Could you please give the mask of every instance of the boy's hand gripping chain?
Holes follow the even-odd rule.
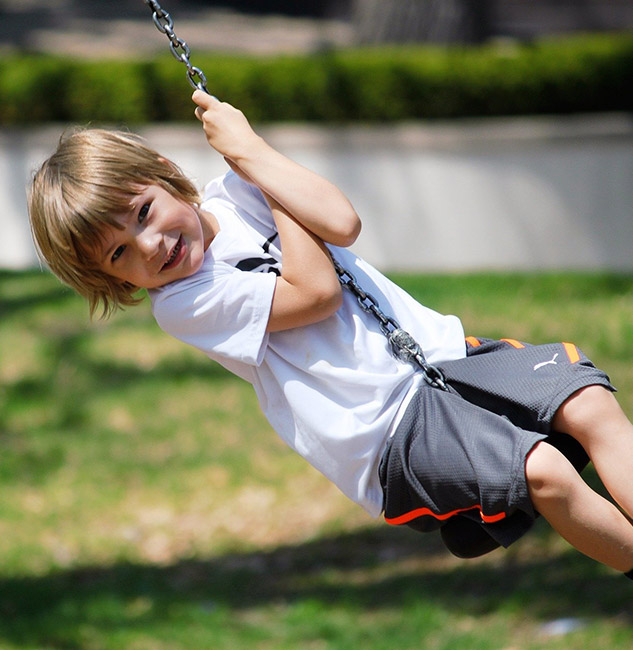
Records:
[[[376,318],[382,331],[388,339],[395,356],[405,362],[415,362],[421,369],[426,382],[433,387],[439,388],[445,391],[450,391],[442,372],[433,366],[427,363],[420,346],[409,333],[401,328],[396,320],[385,315],[380,309],[377,301],[372,295],[365,292],[358,284],[354,276],[333,259],[333,263],[341,284],[355,295],[362,309]],[[170,42],[170,49],[175,58],[187,66],[187,78],[192,87],[210,94],[206,86],[207,80],[202,70],[190,64],[190,49],[185,41],[177,37],[173,28],[173,21],[168,13],[164,11],[156,0],[144,0],[153,12],[153,20],[158,30],[167,36]]]
[[[191,86],[195,89],[199,89],[209,94],[206,86],[207,80],[205,75],[200,68],[193,66],[190,62],[190,49],[187,44],[183,39],[178,38],[173,28],[173,21],[169,13],[163,10],[160,5],[156,0],[145,0],[145,3],[149,6],[153,13],[153,19],[157,29],[168,37],[170,44],[170,49],[173,55],[177,60],[186,65],[187,69],[186,75]]]
[[[402,329],[394,318],[386,316],[381,310],[376,299],[370,294],[364,291],[357,282],[353,274],[341,266],[337,261],[332,258],[333,264],[341,284],[355,295],[361,308],[375,317],[379,324],[381,330],[387,338],[396,357],[406,362],[414,362],[419,366],[427,383],[431,386],[449,392],[449,388],[441,371],[427,362],[425,358],[421,347],[409,333]]]

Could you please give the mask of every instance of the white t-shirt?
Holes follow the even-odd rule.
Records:
[[[155,318],[164,331],[195,347],[253,385],[264,413],[281,438],[374,517],[382,511],[382,494],[377,469],[391,429],[401,405],[413,385],[416,371],[412,364],[399,361],[392,355],[386,338],[373,317],[362,310],[356,298],[347,290],[343,290],[343,304],[336,313],[320,323],[268,334],[266,328],[282,257],[272,215],[260,191],[231,172],[206,186],[202,209],[215,215],[221,228],[206,252],[202,268],[193,275],[150,292]],[[355,276],[360,286],[375,297],[385,315],[392,316],[421,344],[429,363],[465,357],[464,333],[458,317],[442,315],[425,307],[348,249],[328,246],[334,257]]]

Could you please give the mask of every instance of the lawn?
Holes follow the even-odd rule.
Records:
[[[259,412],[250,388],[202,356],[162,334],[152,321],[147,304],[123,312],[107,322],[89,322],[86,305],[45,272],[0,272],[0,650],[130,650],[287,650],[446,650],[627,649],[633,647],[633,583],[577,554],[543,523],[508,551],[498,551],[473,562],[450,557],[435,535],[420,536],[370,519],[279,441]],[[633,416],[633,277],[592,274],[482,275],[399,276],[395,279],[427,305],[462,316],[468,334],[543,342],[571,339],[610,374],[625,410]],[[568,618],[571,631],[557,635]],[[590,469],[587,478],[598,485]]]

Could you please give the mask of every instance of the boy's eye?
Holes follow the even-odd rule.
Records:
[[[148,213],[150,208],[150,205],[151,204],[147,203],[143,205],[139,211],[138,218],[138,222],[141,223],[144,221]]]
[[[121,256],[125,249],[125,246],[121,245],[122,246],[117,247],[111,257],[111,261],[114,262]]]

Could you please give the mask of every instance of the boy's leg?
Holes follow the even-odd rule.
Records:
[[[633,516],[633,426],[629,421],[611,392],[600,386],[589,386],[580,390],[567,399],[558,410],[553,421],[553,428],[568,434],[580,442],[590,457],[602,481],[611,495],[629,516]]]
[[[546,435],[520,429],[509,420],[471,403],[455,394],[442,391],[423,384],[413,397],[389,444],[380,466],[380,475],[384,493],[384,513],[386,522],[396,525],[406,525],[423,533],[442,528],[449,550],[460,557],[475,557],[500,545],[509,546],[532,526],[535,515],[525,479],[525,464],[527,456],[536,443],[546,439]],[[469,518],[476,525],[460,524]]]
[[[519,427],[548,433],[548,442],[558,445],[561,433],[567,434],[581,445],[592,459],[602,480],[612,496],[629,515],[633,518],[633,492],[630,488],[633,471],[633,429],[611,392],[612,388],[606,375],[600,371],[572,344],[559,344],[532,347],[512,340],[495,342],[473,339],[467,360],[446,363],[442,368],[449,382],[467,399],[509,418]],[[591,490],[571,467],[565,453],[560,453],[550,445],[538,444],[525,464],[530,474],[527,488],[536,509],[548,519],[555,529],[581,551],[615,568],[628,572],[633,566],[633,526],[615,506]],[[561,387],[567,387],[567,395],[561,395]]]
[[[509,339],[499,341],[467,337],[467,358],[440,365],[449,383],[467,400],[488,410],[508,418],[517,426],[528,431],[538,431],[547,435],[547,442],[559,450],[579,474],[590,460],[579,440],[558,431],[552,421],[560,406],[569,396],[587,386],[602,386],[607,394],[613,389],[606,374],[599,370],[572,344],[552,344],[544,346],[532,346]],[[500,524],[486,525],[477,530],[471,521],[462,521],[463,517],[455,517],[442,528],[442,535],[448,549],[459,557],[476,557],[493,547],[485,537],[492,534],[505,547],[521,536],[528,528],[513,520],[524,518],[523,512],[517,511]],[[498,528],[510,529],[513,522],[514,536],[498,535]]]
[[[526,476],[529,493],[535,507],[557,532],[577,549],[592,558],[622,572],[630,571],[633,566],[633,526],[615,506],[592,490],[581,478],[563,454],[549,444],[541,442],[534,447],[526,460]]]

